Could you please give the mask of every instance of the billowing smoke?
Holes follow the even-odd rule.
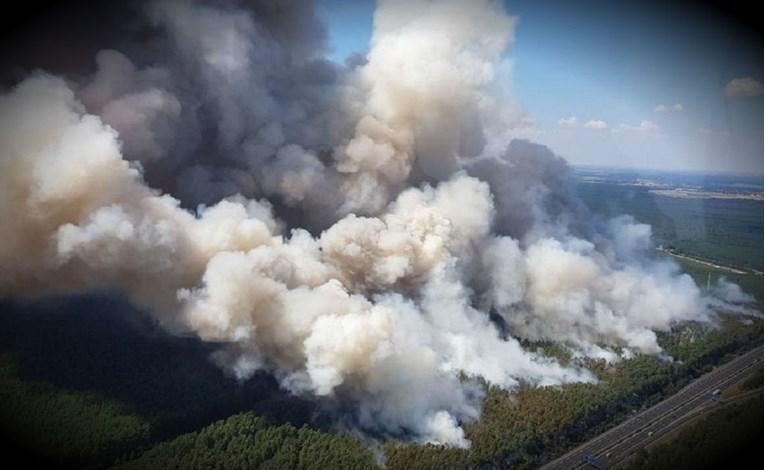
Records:
[[[491,91],[507,69],[502,57],[513,36],[514,21],[497,2],[445,0],[420,2],[382,1],[375,15],[375,31],[366,59],[345,67],[323,59],[326,34],[306,2],[162,2],[146,5],[146,25],[154,33],[144,52],[131,58],[114,50],[99,51],[92,75],[71,81],[36,71],[0,99],[0,295],[13,296],[118,289],[170,331],[222,344],[213,360],[243,380],[258,370],[270,371],[288,391],[324,398],[349,411],[359,429],[466,447],[462,424],[480,417],[481,379],[509,389],[522,383],[546,385],[595,380],[590,373],[524,349],[520,340],[562,342],[578,354],[616,359],[632,353],[663,354],[655,334],[682,320],[714,320],[714,309],[745,298],[734,285],[719,284],[715,297],[700,290],[674,263],[652,259],[651,228],[625,217],[599,223],[567,190],[567,163],[542,146],[517,139],[498,152],[491,132],[518,124],[524,117]]]

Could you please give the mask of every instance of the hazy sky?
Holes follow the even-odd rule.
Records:
[[[513,64],[512,72],[501,79],[511,85],[518,102],[533,120],[533,125],[516,134],[546,144],[574,164],[581,164],[668,169],[716,170],[763,173],[763,74],[762,23],[750,23],[746,17],[762,18],[761,10],[752,12],[727,10],[701,3],[569,1],[505,1],[508,11],[519,18],[514,45],[506,53]],[[372,29],[374,1],[365,1],[321,0],[319,10],[328,27],[335,61],[343,61],[350,53],[365,52]]]

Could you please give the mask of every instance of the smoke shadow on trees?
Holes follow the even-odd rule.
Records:
[[[244,411],[252,411],[275,424],[307,425],[316,429],[327,429],[332,421],[314,402],[292,395],[280,389],[276,380],[268,373],[258,373],[249,380],[239,381],[227,375],[208,358],[217,346],[192,337],[177,337],[167,333],[130,305],[125,299],[110,293],[100,293],[95,295],[59,296],[32,301],[0,300],[0,353],[11,353],[17,362],[19,373],[24,380],[46,382],[61,390],[91,392],[123,403],[134,413],[148,418],[152,425],[152,440],[162,440],[199,428],[216,420]]]

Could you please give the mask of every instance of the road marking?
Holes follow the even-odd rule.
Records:
[[[682,409],[694,404],[683,416],[668,423],[672,424],[697,410],[704,411],[710,408],[704,406],[706,402],[696,403],[698,399],[706,395],[709,388],[720,387],[746,372],[751,367],[762,362],[763,346],[758,347],[739,356],[691,382],[678,392],[637,415],[612,428],[584,443],[560,457],[544,465],[539,469],[550,470],[557,468],[578,468],[584,466],[584,462],[580,461],[568,462],[586,451],[594,447],[588,454],[595,456],[608,451],[613,452],[620,445],[633,438],[637,438],[637,446],[646,441],[651,442],[657,439],[646,439],[640,433],[655,423],[659,423]],[[674,428],[664,426],[654,431],[654,436],[648,436],[657,438],[664,435],[663,431]],[[617,438],[616,442],[611,444],[605,443],[607,447],[597,449],[598,444],[610,438]],[[672,406],[668,410],[662,411],[664,406]],[[689,398],[684,396],[689,393],[693,394]],[[632,425],[639,426],[632,431]],[[632,452],[628,452],[625,457],[629,457]],[[634,445],[627,450],[633,449]],[[677,401],[681,402],[675,405]]]

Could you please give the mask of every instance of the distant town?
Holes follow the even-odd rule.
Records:
[[[575,166],[572,172],[575,178],[581,181],[589,183],[600,183],[647,188],[651,193],[660,196],[688,199],[718,199],[763,201],[762,176],[735,175],[719,173],[679,172],[589,167]]]

